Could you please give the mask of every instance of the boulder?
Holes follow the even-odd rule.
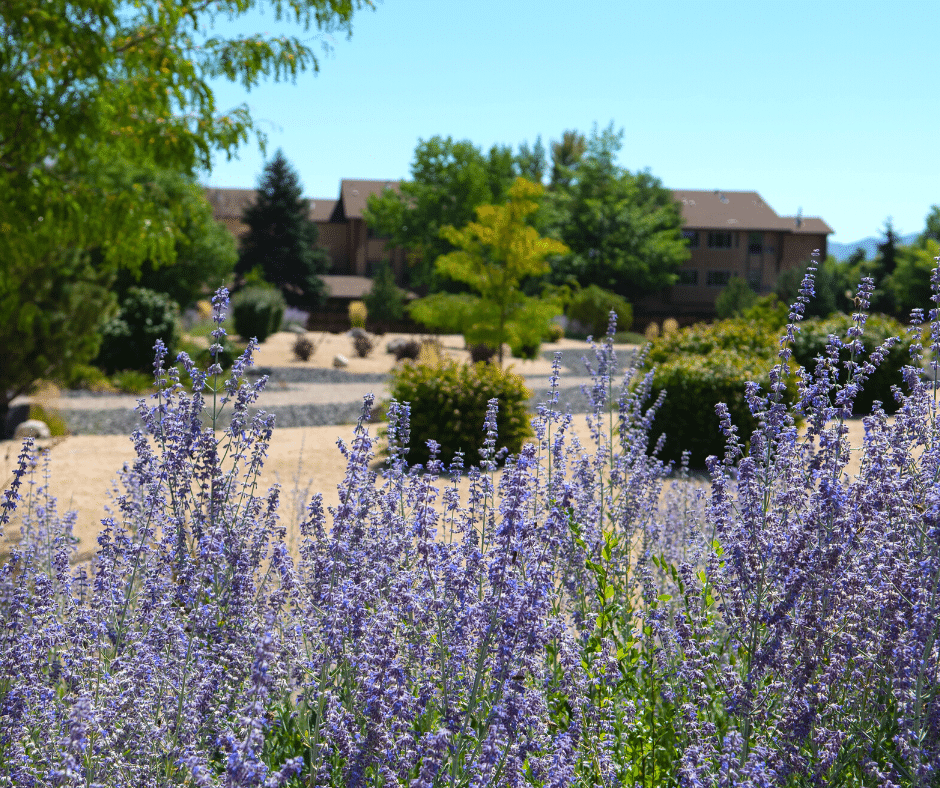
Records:
[[[348,359],[341,354],[337,354],[333,360],[333,368],[344,368],[348,367],[349,363]]]
[[[398,337],[390,340],[386,346],[386,352],[397,356],[400,349],[409,343],[409,339],[405,337]]]
[[[51,437],[50,429],[46,423],[37,419],[28,419],[19,424],[14,431],[14,439],[20,441],[28,437],[40,439]]]

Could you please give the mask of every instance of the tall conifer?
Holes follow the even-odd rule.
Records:
[[[302,189],[298,175],[279,148],[262,173],[255,203],[246,209],[242,219],[250,229],[243,241],[237,271],[243,274],[260,267],[266,280],[281,289],[289,305],[307,309],[321,306],[325,298],[325,288],[319,276],[329,269],[330,261],[326,252],[317,246],[319,235],[316,225],[309,217],[309,202],[302,198]]]

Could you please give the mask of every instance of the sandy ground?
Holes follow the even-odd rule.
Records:
[[[57,496],[60,511],[73,509],[78,511],[76,534],[79,538],[78,561],[88,557],[94,550],[107,493],[123,464],[134,459],[130,437],[82,435],[42,442],[48,453],[52,492]],[[293,526],[297,521],[292,490],[301,489],[310,494],[321,493],[327,506],[338,504],[338,487],[344,477],[346,464],[336,444],[338,439],[349,441],[353,435],[353,427],[349,425],[275,429],[261,481],[261,490],[279,482],[283,488],[282,511],[286,525]],[[284,332],[272,336],[259,351],[256,361],[259,366],[331,366],[334,355],[341,353],[349,359],[350,372],[388,372],[394,364],[394,357],[385,352],[385,345],[392,336],[386,336],[369,358],[355,358],[351,338],[340,335],[309,335],[318,345],[315,355],[307,363],[294,360],[291,348],[297,336]],[[1,441],[0,448],[0,482],[6,490],[16,466],[20,445],[12,441]],[[551,363],[543,359],[524,361],[513,359],[508,361],[526,376],[550,375]],[[467,358],[461,336],[441,338],[446,352],[456,359]],[[860,419],[850,422],[850,441],[855,448],[861,447],[864,430]],[[19,535],[15,516],[6,529],[4,540],[7,544]],[[588,443],[588,432],[582,416],[576,418],[576,430],[583,443]],[[584,343],[567,340],[545,348],[584,347]],[[853,458],[850,473],[857,469],[857,459]],[[41,469],[37,469],[36,482],[41,483]]]
[[[352,338],[343,334],[309,332],[305,335],[317,346],[314,355],[306,362],[297,360],[292,351],[298,335],[288,332],[280,332],[268,338],[259,350],[255,358],[257,366],[330,367],[336,354],[343,355],[349,363],[346,369],[353,373],[388,373],[395,365],[395,357],[385,351],[390,340],[402,337],[409,338],[413,335],[388,334],[376,338],[376,347],[367,358],[359,358],[356,354]],[[504,358],[504,366],[511,366],[518,374],[543,376],[551,374],[551,362],[541,357],[534,360],[513,359],[507,352]],[[441,343],[447,356],[459,361],[470,360],[462,335],[442,335],[436,337]],[[564,339],[555,343],[542,344],[542,352],[569,349],[587,349],[586,343],[576,340]],[[579,374],[582,370],[573,370]]]

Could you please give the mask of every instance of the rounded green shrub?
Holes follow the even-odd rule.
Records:
[[[652,431],[653,442],[664,432],[667,438],[660,458],[679,462],[684,451],[690,452],[690,467],[704,469],[708,455],[723,456],[727,441],[720,430],[715,407],[720,401],[727,404],[732,422],[738,429],[738,434],[745,442],[757,425],[747,406],[744,390],[748,381],[768,377],[773,361],[763,357],[742,354],[729,350],[718,350],[705,355],[676,355],[657,365],[654,372],[652,398],[656,398],[661,391],[666,391],[666,398],[657,412]]]
[[[854,415],[863,416],[871,413],[874,401],[879,400],[887,413],[893,413],[898,409],[898,404],[891,390],[892,385],[902,385],[901,369],[911,361],[909,353],[911,342],[903,325],[894,319],[881,315],[871,315],[867,318],[862,339],[864,348],[863,361],[890,337],[899,337],[900,341],[895,344],[869,379],[864,382],[863,387],[855,399],[853,411]],[[811,372],[816,369],[816,357],[825,355],[829,336],[834,335],[846,343],[846,333],[852,324],[851,316],[838,315],[825,319],[815,318],[801,322],[793,347],[794,360]],[[850,352],[844,349],[840,353],[840,363],[849,360]],[[844,384],[847,380],[845,371],[840,365],[839,382]]]
[[[118,315],[107,322],[102,329],[102,344],[95,363],[110,374],[118,370],[136,370],[145,372],[153,370],[154,346],[157,340],[162,339],[167,348],[169,358],[173,357],[179,334],[179,323],[178,306],[168,295],[144,288],[131,287],[121,305]]]
[[[264,342],[267,337],[280,329],[286,305],[283,295],[276,288],[251,286],[239,291],[231,300],[233,318],[236,332],[245,340],[256,338],[259,343]]]
[[[698,323],[687,328],[666,333],[653,341],[647,360],[648,365],[657,364],[668,360],[678,354],[702,355],[721,350],[735,351],[742,354],[762,356],[771,359],[776,359],[778,350],[778,335],[764,325],[740,320],[726,320],[710,324]]]
[[[527,406],[530,394],[521,376],[490,363],[461,364],[446,358],[435,364],[424,364],[407,361],[392,373],[391,396],[397,401],[411,404],[411,427],[408,460],[411,464],[426,463],[429,456],[426,442],[431,438],[441,445],[439,458],[449,464],[456,451],[463,451],[466,466],[478,464],[485,437],[483,427],[489,399],[495,398],[499,400],[497,449],[504,448],[514,454],[520,451],[525,440],[532,435]]]
[[[742,440],[746,441],[757,425],[747,406],[745,392],[747,382],[752,380],[761,384],[764,391],[768,391],[770,370],[777,363],[778,339],[776,333],[759,324],[736,320],[727,320],[712,324],[699,324],[664,335],[653,342],[646,363],[654,369],[652,398],[665,390],[666,398],[655,418],[652,434],[654,440],[665,432],[666,441],[661,457],[665,460],[680,461],[683,451],[690,451],[690,467],[703,468],[708,455],[723,456],[727,441],[720,430],[715,407],[720,401],[727,404],[731,418]],[[796,393],[796,381],[789,375],[785,401],[793,401]]]
[[[632,327],[633,319],[632,306],[620,295],[603,289],[596,285],[591,285],[574,293],[569,300],[566,310],[566,317],[590,327],[593,337],[598,338],[606,336],[609,320],[609,315],[612,310],[617,313],[617,325],[620,330],[628,330]]]

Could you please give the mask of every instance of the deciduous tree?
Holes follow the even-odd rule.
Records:
[[[549,192],[540,225],[546,234],[562,240],[571,250],[553,266],[553,277],[558,283],[573,278],[583,286],[594,284],[622,295],[632,302],[674,283],[677,270],[690,256],[681,234],[682,219],[680,207],[659,180],[646,171],[633,174],[617,165],[614,159],[621,146],[623,132],[614,132],[612,125],[602,132],[594,131],[570,181],[560,181],[556,189]]]
[[[474,219],[474,209],[481,205],[504,202],[513,178],[512,154],[510,149],[494,146],[487,157],[470,141],[455,141],[450,137],[436,137],[418,142],[411,167],[411,180],[402,183],[400,193],[389,189],[380,196],[370,198],[366,215],[367,222],[380,233],[389,237],[392,245],[406,248],[409,261],[409,285],[425,292],[441,288],[442,283],[435,275],[434,261],[454,248],[448,239],[440,234],[444,226],[462,227]]]
[[[457,250],[437,258],[436,267],[441,275],[465,284],[479,295],[474,296],[439,293],[412,303],[411,314],[418,320],[432,326],[453,330],[458,325],[469,343],[485,343],[499,349],[499,360],[503,360],[502,345],[508,341],[514,353],[535,352],[550,319],[562,310],[553,302],[524,296],[521,287],[524,278],[542,276],[548,269],[547,257],[568,251],[563,243],[543,237],[527,223],[527,218],[537,210],[543,187],[519,177],[509,191],[509,199],[504,205],[484,205],[476,208],[477,220],[460,229],[445,225],[440,231]]]
[[[89,360],[97,350],[96,327],[107,314],[108,288],[118,267],[174,260],[176,233],[151,184],[116,186],[101,174],[111,162],[173,170],[188,176],[210,167],[215,150],[231,154],[257,130],[245,105],[220,113],[210,82],[220,76],[253,88],[265,78],[284,79],[318,67],[317,57],[303,34],[311,29],[349,31],[352,15],[371,0],[200,0],[196,2],[116,0],[6,0],[0,6],[0,256],[0,345],[6,354],[0,364],[0,418],[12,396],[26,389],[37,376],[61,374],[72,364]],[[273,38],[260,33],[231,37],[214,35],[210,26],[216,16],[234,19],[262,6],[296,23],[299,35]],[[10,359],[31,342],[40,343],[31,361]],[[86,311],[89,320],[68,317],[68,310]],[[101,258],[91,265],[87,254],[98,249]],[[68,330],[56,328],[65,320]]]

